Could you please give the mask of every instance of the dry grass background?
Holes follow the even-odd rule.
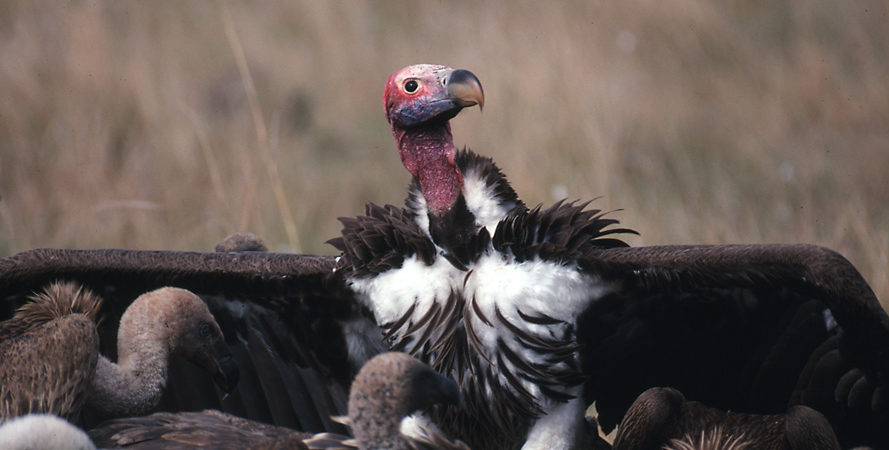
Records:
[[[858,267],[884,301],[889,300],[889,175],[889,6],[885,1],[715,2],[688,0],[621,2],[336,2],[300,1],[225,3],[210,1],[97,2],[0,1],[0,256],[36,247],[175,249],[209,250],[228,233],[245,229],[262,235],[275,250],[333,254],[323,241],[339,233],[336,217],[361,213],[365,202],[400,204],[408,181],[382,113],[380,94],[387,74],[408,64],[430,62],[470,69],[481,78],[487,97],[486,110],[469,109],[453,122],[456,142],[495,158],[528,204],[601,196],[597,207],[624,209],[615,216],[643,233],[632,244],[809,242],[840,250]],[[251,76],[265,137],[257,130],[237,57],[240,45]],[[290,214],[275,200],[277,186]],[[263,154],[280,175],[277,183]]]

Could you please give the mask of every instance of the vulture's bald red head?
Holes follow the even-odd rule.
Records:
[[[439,65],[419,64],[406,67],[390,75],[383,93],[383,102],[387,119],[393,126],[403,128],[421,125],[437,121],[446,121],[454,116],[464,107],[476,105],[483,106],[484,96],[481,84],[473,73],[462,69],[454,69]]]
[[[463,177],[454,164],[455,150],[448,120],[455,116],[465,107],[476,105],[483,106],[484,96],[481,84],[476,76],[467,70],[455,69],[437,65],[420,64],[406,67],[389,76],[383,95],[383,105],[397,143],[402,162],[408,171],[418,179],[432,215],[442,214],[452,207],[462,187]]]

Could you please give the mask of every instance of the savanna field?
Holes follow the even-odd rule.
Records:
[[[640,0],[630,5],[604,2],[283,2],[160,1],[154,2],[0,1],[0,257],[36,247],[211,250],[229,232],[255,231],[276,251],[334,254],[325,241],[340,233],[336,217],[361,214],[365,202],[401,204],[410,177],[401,165],[381,105],[381,90],[389,73],[412,63],[434,63],[472,70],[484,84],[485,110],[469,109],[452,122],[456,143],[495,159],[528,205],[600,197],[593,204],[642,234],[629,239],[632,245],[806,242],[837,249],[857,266],[887,307],[889,300],[889,6],[883,1],[730,2]]]

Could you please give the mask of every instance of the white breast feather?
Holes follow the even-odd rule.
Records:
[[[440,256],[431,267],[414,257],[406,259],[401,268],[391,270],[372,278],[352,280],[352,285],[363,302],[374,312],[377,322],[381,324],[397,321],[416,302],[414,318],[421,318],[435,302],[445,303],[453,291],[462,291],[467,302],[475,302],[486,318],[494,323],[493,327],[487,325],[471,312],[463,318],[470,321],[484,347],[482,351],[490,358],[496,356],[498,339],[502,339],[519,356],[532,363],[544,363],[540,355],[523,347],[506,327],[497,324],[496,310],[525,333],[541,337],[563,339],[579,314],[592,302],[612,291],[616,287],[594,276],[581,273],[573,262],[566,265],[540,259],[516,263],[507,255],[490,251],[479,258],[464,285],[463,278],[466,273],[455,268]],[[541,402],[547,412],[530,430],[525,448],[566,448],[572,439],[568,436],[582,414],[579,398],[566,403],[552,402],[545,398],[537,385],[522,379],[523,386]],[[464,174],[464,194],[469,210],[475,215],[477,225],[485,227],[493,235],[497,225],[514,205],[499,205],[495,199],[493,186],[487,186],[476,170],[471,169]],[[531,316],[546,315],[566,323],[552,325],[538,325],[523,321],[518,311]],[[429,225],[424,198],[419,195],[420,209],[417,223],[428,235]],[[500,367],[499,381],[505,387],[511,383],[502,374],[503,370],[516,371],[511,363],[505,362],[508,367]],[[402,429],[409,430],[414,424],[407,420]],[[571,392],[579,397],[580,387],[574,387]],[[485,386],[486,395],[492,395],[491,387]],[[561,435],[564,442],[555,437]]]
[[[521,263],[509,262],[502,253],[488,253],[478,260],[465,286],[466,298],[474,301],[482,312],[495,326],[488,326],[473,313],[464,320],[472,320],[472,326],[484,346],[484,350],[489,359],[496,356],[498,339],[502,341],[527,362],[544,364],[542,356],[522,346],[510,330],[497,323],[496,309],[507,320],[528,334],[550,339],[568,339],[569,325],[573,325],[576,318],[589,304],[609,292],[613,287],[594,277],[580,273],[574,266],[536,259]],[[527,322],[519,316],[519,311],[526,315],[533,316],[545,315],[566,322],[563,324],[540,325]],[[549,402],[535,383],[523,380],[524,388],[549,408]],[[516,369],[508,360],[503,362],[509,367],[501,367],[498,371],[509,370],[515,373]],[[510,386],[509,382],[502,373],[499,377],[503,386]]]
[[[461,273],[443,258],[438,258],[430,267],[413,255],[405,260],[401,268],[389,270],[377,276],[365,279],[356,279],[351,281],[353,289],[360,294],[360,299],[371,309],[378,324],[390,323],[398,320],[416,302],[415,316],[420,317],[431,308],[433,302],[437,301],[443,303],[448,299]]]
[[[486,315],[490,313],[493,318],[495,306],[499,304],[501,313],[508,319],[521,322],[516,310],[521,309],[524,314],[530,315],[544,314],[573,324],[574,318],[588,306],[591,300],[599,298],[612,290],[613,286],[595,277],[579,272],[575,264],[565,265],[537,258],[520,263],[510,262],[503,254],[494,252],[482,256],[473,267],[473,272],[466,284],[466,298],[474,297]]]

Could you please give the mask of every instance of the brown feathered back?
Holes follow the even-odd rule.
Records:
[[[19,308],[11,319],[0,323],[0,341],[21,334],[55,319],[71,314],[84,314],[95,323],[103,300],[92,292],[73,282],[54,282],[47,286],[43,291],[33,294],[25,304]]]
[[[681,439],[671,439],[669,443],[664,447],[664,450],[752,450],[754,443],[748,440],[744,434],[737,435],[737,436],[726,434],[722,428],[718,426],[708,431],[702,431],[696,436],[687,434]]]
[[[87,389],[95,371],[99,350],[99,341],[95,320],[101,304],[99,297],[73,283],[52,283],[42,292],[33,296],[30,302],[21,307],[12,318],[0,325],[0,422],[28,413],[51,413],[76,422],[85,401]]]
[[[839,449],[840,445],[831,426],[821,413],[802,405],[796,405],[789,408],[785,414],[750,414],[713,408],[694,401],[687,401],[680,391],[667,387],[654,387],[640,394],[630,408],[619,426],[613,449],[618,450],[661,448],[681,450],[709,450],[713,449],[736,450],[747,449],[774,450],[797,449],[801,448],[830,450]]]

